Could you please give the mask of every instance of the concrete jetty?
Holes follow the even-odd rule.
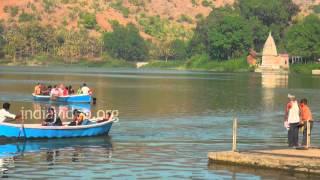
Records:
[[[317,70],[312,70],[312,75],[320,75],[320,70],[316,69]]]
[[[137,62],[136,64],[136,68],[140,68],[150,63],[148,62]]]
[[[227,164],[234,165],[249,166],[259,168],[266,168],[275,169],[286,170],[305,173],[320,174],[320,149],[316,148],[311,148],[307,150],[295,149],[287,149],[265,150],[254,150],[239,152],[230,151],[220,152],[208,152],[209,166],[215,164]]]

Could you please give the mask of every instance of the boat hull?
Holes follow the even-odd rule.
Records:
[[[102,135],[107,135],[112,127],[113,121],[107,121],[107,122],[91,124],[92,125],[70,126],[43,126],[36,124],[26,124],[23,126],[19,124],[0,123],[0,136],[8,138],[25,138],[29,139],[36,138],[59,138],[82,137],[86,137]]]
[[[37,101],[49,101],[65,103],[90,103],[92,99],[91,95],[79,95],[61,96],[54,99],[50,98],[50,96],[40,95],[38,95],[32,94],[34,100]]]

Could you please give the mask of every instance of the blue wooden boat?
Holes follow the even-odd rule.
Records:
[[[0,136],[8,138],[25,138],[29,139],[36,138],[60,138],[81,137],[85,137],[103,135],[107,135],[113,123],[117,121],[117,117],[113,119],[105,122],[89,124],[90,125],[68,126],[67,125],[61,126],[43,126],[40,124],[23,124],[25,125],[18,124],[4,123],[0,123]]]
[[[51,101],[63,103],[90,103],[92,99],[91,95],[83,94],[71,95],[65,96],[61,96],[54,98],[52,98],[48,95],[38,95],[32,94],[34,100],[37,101]]]

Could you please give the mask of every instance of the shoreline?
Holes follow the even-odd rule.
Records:
[[[187,67],[188,61],[169,61],[167,62],[159,60],[155,60],[145,61],[149,63],[139,68],[135,66],[137,62],[130,62],[122,60],[109,60],[105,61],[81,61],[69,63],[58,62],[50,63],[45,63],[37,61],[30,61],[27,63],[23,63],[29,61],[26,61],[19,63],[0,63],[0,67],[24,67],[45,68],[56,67],[87,68],[110,69],[108,68],[121,69],[127,68],[131,69],[152,70],[167,70],[184,71],[207,72],[224,72],[243,73],[254,72],[254,69],[242,65],[239,67],[233,67],[230,65],[226,65],[225,66],[226,62],[211,62],[201,65],[204,67]],[[308,75],[312,75],[312,70],[320,69],[320,64],[313,63],[311,64],[299,64],[291,65],[290,69],[288,73]],[[208,63],[215,63],[216,68],[212,68],[208,67]],[[233,61],[232,59],[228,61]]]
[[[231,71],[227,71],[216,69],[217,70],[212,69],[206,70],[208,69],[194,68],[174,67],[139,67],[141,68],[124,66],[123,67],[119,66],[115,67],[102,67],[86,65],[76,64],[60,64],[40,65],[35,65],[15,64],[0,64],[0,68],[7,68],[5,67],[12,68],[17,67],[24,68],[22,67],[31,68],[51,68],[49,67],[56,68],[62,67],[67,68],[94,68],[103,70],[104,69],[123,69],[142,70],[159,70],[178,71],[183,71],[202,72],[210,72],[229,73],[246,73],[250,72],[254,73],[254,71],[250,71],[246,69],[242,69]]]
[[[99,60],[94,60],[86,59],[68,62],[54,59],[50,59],[43,61],[33,59],[25,60],[18,62],[14,63],[10,60],[6,59],[0,59],[0,66],[5,67],[36,67],[40,68],[45,67],[60,67],[93,68],[105,69],[108,68],[125,68],[147,70],[166,70],[185,71],[208,72],[254,72],[254,70],[248,66],[244,59],[240,59],[224,61],[214,61],[198,59],[201,61],[197,59],[187,60],[170,60],[166,62],[162,60],[149,60],[144,62],[128,61],[115,59]],[[138,63],[146,63],[142,66],[138,67]]]

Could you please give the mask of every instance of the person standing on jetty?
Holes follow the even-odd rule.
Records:
[[[287,104],[285,114],[285,123],[289,125],[288,136],[288,141],[289,147],[297,147],[298,145],[299,128],[300,116],[300,111],[298,103],[294,95],[288,94],[288,97],[289,101]]]
[[[311,132],[313,125],[313,119],[311,111],[308,105],[308,101],[305,98],[300,101],[300,109],[301,123],[303,126],[303,136],[302,145],[305,146],[306,146],[307,140],[307,122],[310,122],[310,134],[311,136]]]

